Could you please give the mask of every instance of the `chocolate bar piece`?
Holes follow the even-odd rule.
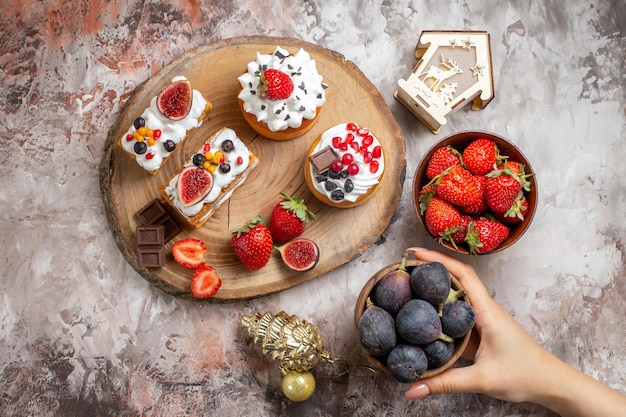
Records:
[[[338,157],[330,146],[329,146],[313,154],[309,158],[309,160],[317,174],[325,172],[331,168],[332,164]]]
[[[151,225],[156,224],[159,219],[168,214],[166,209],[159,199],[154,199],[138,211],[135,215],[136,222],[140,225]]]
[[[165,250],[164,246],[156,247],[158,246],[149,246],[147,247],[138,247],[137,253],[139,265],[143,267],[162,267],[165,263]]]
[[[162,225],[144,225],[136,227],[136,232],[137,246],[141,248],[145,246],[164,246],[165,227]]]
[[[168,242],[177,235],[182,232],[182,228],[176,222],[169,212],[166,211],[166,215],[165,215],[159,219],[153,224],[158,225],[162,225],[164,228],[164,244]]]

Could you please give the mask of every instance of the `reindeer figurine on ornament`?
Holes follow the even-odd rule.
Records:
[[[442,54],[440,57],[440,66],[431,65],[428,70],[419,75],[425,84],[427,79],[433,79],[430,89],[435,92],[436,92],[444,81],[454,76],[463,72],[458,63],[447,58]]]

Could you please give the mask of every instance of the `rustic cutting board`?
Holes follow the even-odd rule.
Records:
[[[338,53],[296,39],[265,37],[238,37],[203,46],[189,52],[173,61],[136,89],[126,104],[116,124],[110,129],[100,169],[100,182],[105,208],[113,235],[121,251],[131,266],[150,283],[171,294],[191,298],[190,283],[192,272],[176,263],[171,254],[171,245],[177,240],[191,236],[203,240],[208,246],[207,263],[215,267],[224,283],[212,301],[226,301],[252,298],[281,291],[324,274],[357,257],[377,240],[389,224],[400,200],[406,169],[405,146],[399,127],[381,95],[358,68]],[[188,159],[206,139],[222,127],[231,127],[260,159],[260,164],[246,181],[202,228],[187,228],[166,245],[166,264],[161,268],[144,268],[139,266],[136,254],[135,213],[154,198],[159,198],[159,189]],[[258,135],[247,125],[237,105],[238,76],[258,52],[271,54],[278,45],[294,53],[302,47],[316,60],[318,70],[328,85],[326,103],[314,128],[302,137],[288,141],[273,141]],[[351,121],[367,127],[378,136],[384,147],[386,167],[382,181],[372,198],[362,205],[348,209],[333,208],[318,201],[309,191],[304,180],[303,165],[309,146],[318,135],[333,125]],[[161,88],[177,75],[184,75],[213,105],[213,109],[204,121],[171,156],[156,175],[148,174],[123,152],[118,140]],[[276,250],[265,267],[257,271],[246,271],[230,249],[231,232],[259,214],[267,220],[282,191],[303,198],[317,219],[307,224],[304,236],[315,241],[320,247],[321,255],[318,265],[309,272],[293,272],[283,264]]]

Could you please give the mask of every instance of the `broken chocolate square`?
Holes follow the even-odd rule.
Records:
[[[165,248],[162,246],[159,247],[155,246],[149,246],[147,247],[138,247],[137,253],[139,265],[143,267],[162,267],[165,263]]]
[[[162,225],[143,225],[136,228],[137,247],[152,246],[164,246],[165,227]]]
[[[159,219],[167,214],[167,210],[159,199],[154,199],[138,211],[135,215],[136,222],[140,225],[149,225],[156,224]]]
[[[331,168],[333,162],[338,159],[338,158],[333,149],[329,145],[327,147],[313,154],[309,158],[309,160],[317,174],[320,174],[327,171]]]

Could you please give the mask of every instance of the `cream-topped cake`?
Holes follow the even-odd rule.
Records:
[[[145,109],[141,115],[135,119],[132,125],[120,140],[121,145],[125,152],[134,158],[139,165],[152,174],[156,173],[160,168],[165,160],[175,151],[188,135],[190,131],[201,125],[203,119],[212,108],[212,104],[206,100],[198,90],[192,90],[189,81],[183,76],[177,76],[156,96],[152,98],[149,107]]]
[[[266,137],[279,140],[292,139],[303,134],[311,128],[326,100],[325,90],[327,86],[322,83],[323,77],[318,73],[315,60],[302,48],[292,55],[286,50],[277,46],[273,54],[257,53],[256,59],[248,63],[246,71],[238,77],[241,89],[238,95],[238,102],[244,116],[253,129]]]
[[[258,159],[238,137],[235,131],[229,128],[222,128],[205,143],[191,158],[183,167],[180,172],[169,179],[168,183],[162,186],[160,191],[165,200],[177,211],[186,222],[197,228],[202,226],[224,202],[230,198],[235,189],[239,187],[258,163]]]
[[[367,129],[354,123],[343,123],[332,127],[325,131],[314,141],[309,150],[304,169],[306,182],[314,196],[321,201],[333,206],[347,208],[360,204],[370,197],[380,182],[384,172],[385,164],[383,147],[378,138]]]

